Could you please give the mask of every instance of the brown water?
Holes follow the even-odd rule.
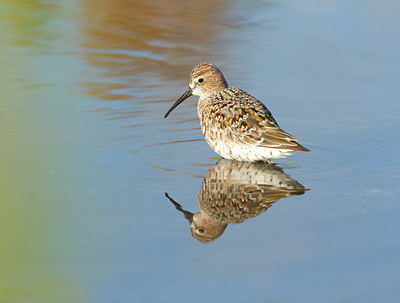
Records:
[[[0,135],[2,146],[0,155],[0,302],[215,302],[397,302],[400,294],[399,187],[400,75],[398,65],[400,61],[400,5],[394,1],[279,1],[91,1],[4,1],[0,1]],[[164,120],[165,111],[186,90],[190,69],[200,61],[211,61],[221,68],[231,86],[240,87],[264,102],[284,129],[295,136],[312,151],[276,161],[273,167],[221,161],[203,139],[195,110],[196,98],[192,97]],[[186,217],[202,218],[210,234],[193,237]],[[196,239],[211,241],[205,244]]]

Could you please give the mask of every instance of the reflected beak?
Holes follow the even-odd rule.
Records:
[[[165,195],[175,207],[178,211],[182,212],[187,220],[191,223],[193,222],[193,213],[190,212],[183,209],[182,206],[169,196],[168,193],[165,193]]]
[[[172,111],[173,110],[186,99],[191,96],[192,96],[192,89],[189,87],[187,91],[175,102],[167,112],[164,117],[165,119]]]

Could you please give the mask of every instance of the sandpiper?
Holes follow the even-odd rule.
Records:
[[[185,93],[173,104],[164,117],[165,118],[181,103],[190,96],[195,95],[200,97],[198,102],[197,109],[202,131],[205,139],[212,149],[224,158],[250,162],[261,161],[268,161],[272,159],[287,157],[297,151],[311,151],[298,143],[294,137],[281,129],[271,113],[260,101],[241,89],[229,87],[221,71],[214,65],[210,63],[200,63],[191,71],[189,87]]]
[[[202,242],[210,242],[222,235],[229,224],[238,224],[255,217],[266,211],[270,207],[278,200],[295,195],[300,195],[304,194],[306,190],[304,186],[285,173],[283,169],[273,164],[267,165],[262,162],[257,162],[253,163],[233,160],[220,159],[213,167],[208,170],[202,183],[198,196],[198,201],[200,212],[194,213],[186,210],[166,193],[166,197],[173,203],[177,210],[183,213],[185,217],[190,223],[190,229],[193,237]]]

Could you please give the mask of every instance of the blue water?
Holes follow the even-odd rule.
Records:
[[[15,219],[2,230],[3,243],[14,252],[4,253],[3,260],[15,255],[10,262],[25,266],[11,266],[0,278],[0,302],[217,302],[397,302],[400,294],[399,187],[400,75],[398,64],[400,60],[400,5],[394,1],[257,1],[185,2],[95,1],[87,0],[60,4],[38,1],[28,4],[1,3],[11,17],[3,21],[8,27],[2,34],[4,74],[9,90],[4,90],[4,99],[16,100],[3,105],[3,140],[16,140],[24,162],[17,161],[12,165],[13,176],[30,189],[24,199],[3,201],[3,213],[16,204]],[[208,243],[202,243],[191,236],[189,223],[165,196],[166,191],[184,210],[199,213],[198,195],[207,172],[220,160],[203,139],[195,110],[197,98],[192,97],[176,109],[166,120],[162,117],[171,105],[187,88],[190,70],[200,61],[211,61],[220,67],[230,85],[244,89],[265,103],[282,127],[312,151],[275,161],[285,174],[308,190],[302,194],[280,199],[264,212],[239,224],[229,224],[221,236]],[[35,221],[35,229],[18,229],[20,222]],[[239,184],[255,185],[239,172]],[[15,21],[13,12],[24,15],[26,22]],[[12,184],[10,173],[4,172],[1,179]],[[17,150],[10,145],[7,158]],[[25,246],[17,241],[21,237],[27,241]],[[27,160],[34,168],[27,170]]]

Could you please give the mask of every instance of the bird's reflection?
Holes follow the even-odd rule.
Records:
[[[246,220],[257,216],[265,211],[277,201],[282,198],[294,195],[302,195],[305,191],[304,186],[284,173],[283,169],[273,164],[268,164],[264,162],[260,162],[250,163],[231,160],[220,159],[212,168],[208,170],[202,184],[198,197],[200,213],[192,213],[183,209],[181,205],[175,201],[166,193],[166,197],[172,202],[178,211],[182,212],[190,223],[191,232],[193,237],[202,242],[210,242],[222,235],[228,224],[232,224],[241,223]]]

